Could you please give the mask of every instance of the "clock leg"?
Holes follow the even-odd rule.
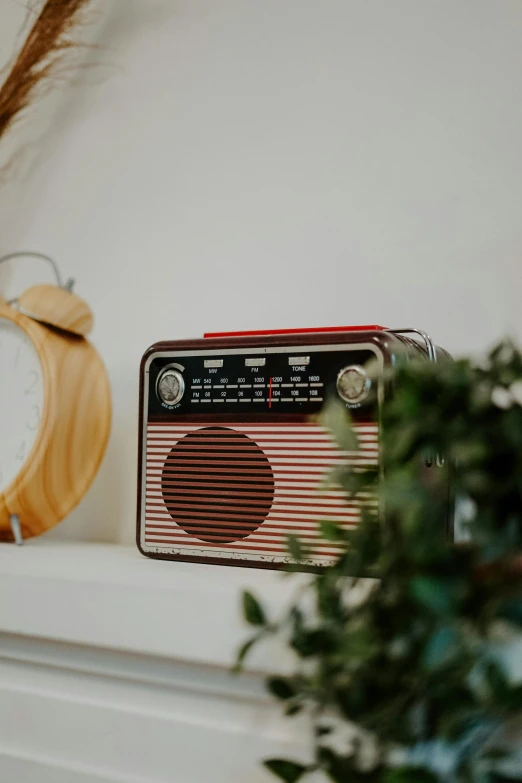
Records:
[[[19,546],[23,544],[23,540],[20,522],[18,515],[14,514],[10,514],[10,524],[12,532],[14,536],[15,542]]]

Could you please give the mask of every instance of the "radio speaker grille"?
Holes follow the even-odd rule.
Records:
[[[349,528],[358,524],[362,504],[376,507],[377,501],[369,495],[348,500],[340,486],[326,486],[332,468],[349,462],[357,471],[378,465],[378,424],[370,422],[354,425],[361,445],[358,451],[342,452],[322,426],[313,423],[285,424],[244,422],[224,425],[149,422],[147,429],[146,464],[144,494],[145,523],[142,542],[148,550],[201,559],[219,559],[279,564],[290,561],[285,542],[289,534],[296,534],[312,549],[311,564],[327,564],[338,554],[332,544],[319,538],[318,523],[321,519],[329,519]]]
[[[270,463],[263,451],[249,436],[225,427],[209,427],[188,433],[173,446],[165,462],[162,473],[161,486],[165,505],[173,520],[188,534],[204,542],[220,544],[229,543],[246,538],[255,531],[266,518],[271,508],[274,497],[274,478]],[[239,458],[244,468],[256,473],[242,477],[230,472],[231,466],[236,465]]]

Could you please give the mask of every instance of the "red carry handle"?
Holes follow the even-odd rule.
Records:
[[[372,331],[386,331],[388,328],[378,325],[357,325],[353,326],[344,326],[322,327],[264,330],[241,331],[229,332],[209,332],[204,334],[204,338],[242,337],[247,336],[289,335],[294,334],[345,332]]]

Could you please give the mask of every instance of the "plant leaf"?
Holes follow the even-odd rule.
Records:
[[[287,538],[287,547],[289,551],[291,556],[297,561],[301,561],[303,558],[303,551],[301,543],[299,538],[295,535],[288,535]]]
[[[345,756],[337,753],[329,747],[319,747],[318,752],[320,762],[322,767],[326,772],[330,780],[336,783],[376,783],[381,782],[380,769],[376,768],[372,770],[362,771],[359,767],[357,754]]]
[[[286,783],[296,783],[307,772],[309,768],[299,763],[281,759],[269,759],[264,762],[264,766],[277,777]]]
[[[291,645],[300,657],[309,657],[317,655],[322,655],[331,653],[334,646],[334,639],[331,632],[325,628],[319,628],[310,630],[301,630],[293,633],[291,640]]]
[[[265,614],[261,606],[255,597],[248,591],[244,591],[242,596],[243,612],[244,618],[250,625],[257,626],[266,626],[266,619]]]
[[[351,425],[349,415],[345,406],[337,397],[333,397],[324,405],[319,416],[319,420],[323,426],[333,434],[340,448],[346,451],[353,451],[358,450],[359,446],[357,437]]]
[[[341,526],[334,522],[327,520],[322,520],[319,524],[319,528],[321,536],[325,539],[331,541],[341,541],[346,539],[345,532]]]
[[[275,697],[281,700],[287,700],[292,698],[296,692],[294,686],[289,679],[282,677],[272,677],[267,680],[267,688]]]
[[[488,660],[485,666],[485,676],[493,697],[502,702],[506,700],[509,696],[509,683],[502,665],[497,660]]]
[[[522,596],[503,602],[499,608],[498,613],[499,616],[520,627],[522,627]]]
[[[241,645],[238,652],[236,662],[232,672],[237,673],[241,671],[244,661],[254,644],[259,640],[259,636],[254,636]]]
[[[333,726],[317,725],[315,727],[315,735],[316,737],[320,737],[325,736],[329,734],[333,731]]]
[[[410,585],[411,592],[413,596],[417,601],[436,614],[443,615],[448,615],[453,612],[455,603],[454,592],[451,585],[441,579],[436,579],[432,577],[417,577],[411,580]]]
[[[423,663],[429,669],[434,669],[445,665],[458,651],[458,635],[452,627],[444,625],[436,629],[428,641],[423,654]]]
[[[385,772],[382,779],[384,783],[437,783],[437,777],[430,771],[420,767],[409,766],[394,769],[390,769]]]

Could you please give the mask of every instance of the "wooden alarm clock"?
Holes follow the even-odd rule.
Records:
[[[14,253],[3,257],[0,262],[25,255],[41,258],[53,264],[58,285],[37,285],[27,289],[16,301],[0,301],[0,540],[15,540],[20,543],[22,539],[38,535],[51,528],[69,514],[85,494],[98,470],[107,446],[111,419],[111,404],[109,380],[101,357],[86,337],[92,329],[93,319],[89,306],[72,291],[72,280],[64,285],[52,259],[37,253]]]

